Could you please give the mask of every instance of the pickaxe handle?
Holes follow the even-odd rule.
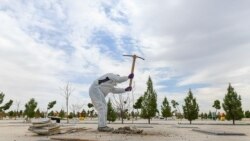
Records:
[[[133,57],[132,68],[131,69],[131,73],[134,73],[135,64],[136,58],[140,58],[140,59],[144,60],[144,58],[134,55],[122,55],[124,56]],[[131,88],[132,84],[132,79],[130,79],[129,85]]]
[[[131,73],[134,73],[135,64],[136,56],[134,54],[133,59],[131,71]],[[129,85],[131,88],[132,84],[132,79],[130,79]]]

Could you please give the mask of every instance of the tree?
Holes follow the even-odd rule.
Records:
[[[47,113],[48,115],[48,111],[53,108],[56,103],[56,101],[52,101],[48,103],[47,109]]]
[[[215,100],[213,106],[216,110],[215,113],[215,117],[217,114],[217,110],[221,109],[220,102],[219,100]],[[215,118],[216,120],[216,117]]]
[[[153,83],[150,77],[150,75],[147,82],[147,89],[144,94],[142,102],[141,115],[142,118],[148,119],[148,123],[150,124],[150,122],[151,118],[155,116],[157,111],[157,94],[155,90],[153,88]]]
[[[55,114],[53,110],[47,114],[49,115],[47,116],[54,116]]]
[[[22,102],[18,101],[15,101],[16,109],[15,119],[16,121],[16,117],[20,117],[19,112],[20,103]]]
[[[171,103],[173,107],[174,109],[175,107],[175,111],[172,112],[174,112],[176,117],[179,118],[183,119],[181,118],[183,118],[181,113],[179,109],[179,103],[174,100],[172,100]],[[178,112],[177,113],[177,111],[178,111]]]
[[[94,109],[94,105],[92,103],[88,103],[88,105],[87,105],[90,110],[88,110],[88,114],[91,118],[92,119],[94,111],[93,107]]]
[[[67,123],[69,123],[68,113],[69,103],[69,98],[73,91],[73,90],[69,82],[62,88],[61,89],[63,92],[62,96],[64,96],[66,101],[66,111]]]
[[[59,116],[62,120],[65,116],[65,113],[63,109],[61,109],[59,113]]]
[[[4,111],[8,110],[11,106],[13,102],[13,100],[10,100],[2,106],[0,106],[0,115],[2,115],[4,114]],[[2,92],[0,92],[0,104],[2,104],[4,100],[5,94]],[[0,117],[1,119],[1,116]]]
[[[35,113],[35,117],[38,118],[42,117],[41,116],[41,113],[39,109],[37,109]]]
[[[8,112],[8,116],[11,120],[12,119],[14,115],[14,110],[13,112],[12,110]]]
[[[189,89],[188,96],[186,97],[184,101],[185,101],[185,105],[183,107],[184,114],[184,118],[189,120],[190,122],[190,124],[192,124],[192,120],[194,120],[198,118],[199,107],[196,101],[196,98],[194,98],[192,93],[191,89]]]
[[[52,101],[48,103],[48,105],[47,110],[49,110],[53,108],[56,103],[56,101]]]
[[[73,112],[70,112],[69,116],[67,117],[70,119],[72,119],[74,117]]]
[[[250,118],[250,111],[248,110],[246,111],[245,112],[245,116],[246,118]]]
[[[176,107],[180,104],[174,100],[171,101],[173,108],[178,108]]]
[[[224,110],[226,113],[226,119],[231,120],[233,120],[233,125],[235,125],[235,120],[239,120],[243,118],[244,114],[242,109],[241,96],[236,93],[230,83],[229,82],[229,86],[227,90],[227,94],[225,96],[223,100],[225,102],[222,105]]]
[[[87,113],[84,109],[83,109],[81,113],[79,114],[81,114],[80,117],[86,117]]]
[[[171,106],[170,106],[168,101],[166,97],[165,97],[162,104],[161,109],[162,116],[166,118],[172,116],[171,110]]]
[[[112,103],[117,111],[118,112],[119,112],[118,116],[121,121],[122,125],[124,122],[125,117],[126,119],[127,114],[130,104],[130,98],[128,93],[121,95],[113,94],[113,100],[112,102],[114,103]]]
[[[208,119],[212,119],[212,113],[209,109],[208,118]]]
[[[23,110],[20,110],[19,113],[20,117],[23,117],[24,115]]]
[[[204,115],[204,119],[207,119],[208,118],[208,114],[206,112]]]
[[[37,103],[34,98],[31,98],[30,101],[25,104],[25,112],[24,110],[25,116],[26,114],[28,118],[33,118],[35,115],[35,110],[37,106]]]
[[[220,120],[221,119],[221,115],[219,111],[216,116],[216,118]]]
[[[139,112],[138,109],[141,109],[142,105],[143,96],[140,96],[137,100],[135,104],[134,103],[133,108],[137,110],[137,114],[134,113],[132,114],[135,114],[136,118],[137,121],[137,116]]]
[[[200,115],[200,117],[203,121],[204,117],[203,111]]]
[[[111,100],[109,98],[107,105],[107,119],[109,122],[110,124],[110,121],[114,122],[116,120],[117,116],[115,111],[113,107],[112,106]]]

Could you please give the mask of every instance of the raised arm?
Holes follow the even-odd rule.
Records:
[[[118,83],[121,83],[127,81],[129,79],[128,76],[121,76],[110,73],[108,77],[110,77],[108,78]]]

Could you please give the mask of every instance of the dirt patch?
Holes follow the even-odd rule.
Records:
[[[118,134],[142,134],[143,130],[138,129],[134,127],[132,128],[128,126],[124,126],[126,127],[121,127],[117,129],[116,129],[111,133]]]

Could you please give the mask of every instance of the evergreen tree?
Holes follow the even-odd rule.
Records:
[[[137,109],[141,109],[142,105],[143,96],[140,96],[137,100],[135,104],[134,103],[133,108],[137,110],[137,113],[134,113],[133,111],[133,115],[135,115],[137,121],[137,117],[139,113],[139,110]]]
[[[110,121],[114,122],[116,120],[117,116],[115,111],[113,107],[112,106],[111,100],[109,98],[107,105],[107,109],[108,107],[107,112],[107,119],[109,122],[110,124]]]
[[[0,113],[6,111],[4,110],[8,110],[11,106],[13,102],[13,100],[8,100],[10,101],[6,103],[2,106],[0,106]],[[0,104],[2,104],[4,100],[5,94],[2,92],[0,92]]]
[[[47,109],[48,110],[52,109],[56,103],[56,101],[52,101],[50,102],[49,103]]]
[[[41,113],[39,109],[37,109],[35,113],[35,117],[38,118],[42,117],[41,116]]]
[[[222,104],[223,108],[226,113],[226,119],[231,120],[233,120],[233,125],[235,124],[235,120],[241,120],[239,119],[243,118],[244,114],[242,109],[241,96],[237,94],[234,90],[234,89],[231,85],[230,83],[229,86],[227,90],[228,91],[223,100],[224,100],[224,103]]]
[[[47,109],[47,113],[48,115],[48,111],[53,108],[56,103],[56,101],[52,101],[48,103]]]
[[[204,117],[203,111],[200,115],[200,117],[203,121]]]
[[[210,110],[208,114],[208,119],[212,119],[212,112]]]
[[[220,101],[219,100],[215,100],[213,106],[216,110],[215,113],[215,117],[217,114],[217,110],[221,109]],[[216,120],[216,117],[215,118]]]
[[[81,113],[81,117],[86,117],[87,116],[87,112],[83,109]]]
[[[162,116],[166,118],[169,117],[171,117],[172,116],[171,107],[169,104],[169,103],[166,97],[165,97],[162,104],[161,109]]]
[[[67,117],[70,119],[72,119],[74,116],[73,112],[70,112],[69,116]]]
[[[204,115],[204,119],[208,119],[208,114],[206,112]]]
[[[144,94],[142,102],[141,115],[142,118],[148,119],[148,123],[150,124],[150,122],[151,118],[155,116],[157,111],[157,94],[153,88],[153,83],[150,77],[149,78],[147,82],[147,89],[145,93]]]
[[[196,102],[196,98],[194,98],[192,93],[191,88],[188,93],[188,95],[185,99],[185,105],[183,107],[184,114],[184,118],[188,119],[190,122],[191,125],[192,121],[193,120],[198,118],[199,107],[197,103]]]
[[[245,112],[245,116],[246,118],[250,118],[250,111],[248,110],[246,111]]]
[[[14,116],[14,110],[13,112],[12,110],[8,112],[8,116],[11,120]]]
[[[47,114],[49,115],[47,116],[54,116],[55,114],[53,110]]]
[[[65,113],[63,109],[61,109],[59,113],[59,116],[62,120],[65,116]]]
[[[37,103],[34,98],[31,98],[29,102],[25,104],[25,112],[24,110],[25,116],[26,114],[28,118],[33,118],[35,115],[35,110],[37,106]]]
[[[23,117],[23,110],[20,110],[19,112],[19,116],[22,117]]]

